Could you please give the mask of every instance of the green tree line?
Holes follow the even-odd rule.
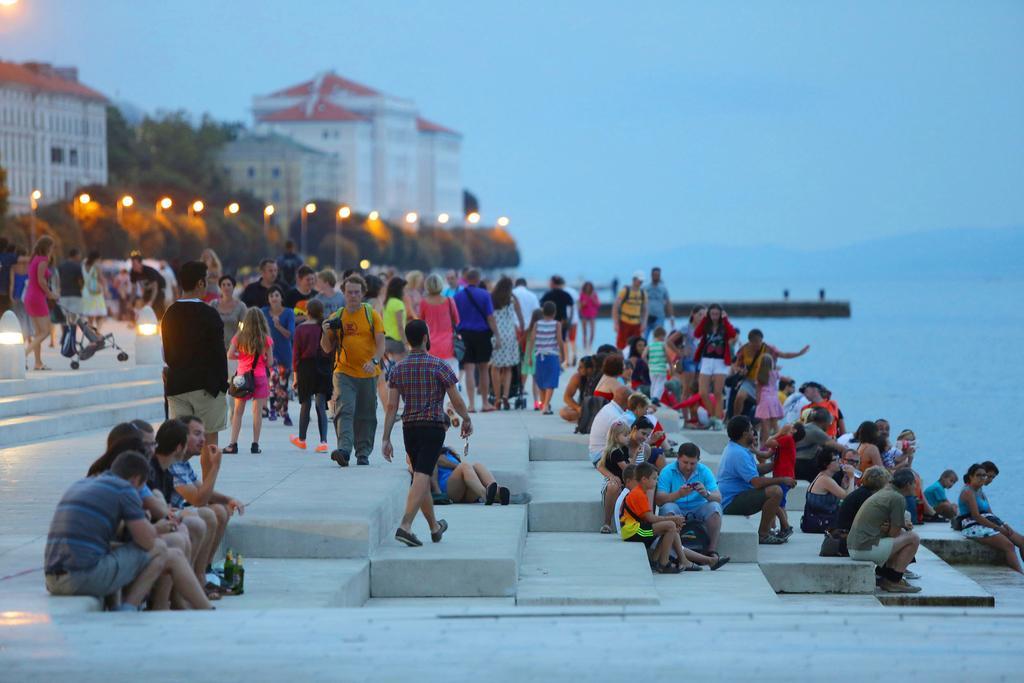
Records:
[[[88,193],[92,201],[84,205],[72,200],[46,204],[37,209],[36,235],[51,234],[63,251],[75,246],[86,251],[96,249],[106,258],[124,258],[135,248],[152,257],[176,261],[196,258],[205,247],[214,249],[230,271],[257,263],[262,257],[278,254],[289,237],[299,243],[299,217],[278,217],[283,223],[264,229],[262,212],[265,202],[246,193],[233,191],[217,160],[219,150],[243,130],[242,124],[218,122],[206,115],[195,124],[185,112],[176,112],[130,125],[115,107],[107,108],[109,185],[80,187],[75,194]],[[334,212],[322,211],[308,216],[308,242],[311,254],[319,264],[332,264],[338,239],[344,267],[350,267],[362,260],[404,268],[457,268],[472,264],[487,268],[514,267],[520,263],[515,240],[503,229],[410,229],[383,221],[369,221],[366,216],[354,214],[335,232]],[[30,216],[21,215],[0,224],[9,240],[28,248]],[[203,213],[188,217],[186,208],[198,197],[206,204]],[[135,201],[118,215],[117,203],[126,194]],[[170,210],[157,210],[156,203],[165,196],[174,202]],[[226,215],[223,207],[238,201],[240,212]],[[320,199],[317,205],[338,207],[332,200]],[[0,179],[0,203],[6,195]]]

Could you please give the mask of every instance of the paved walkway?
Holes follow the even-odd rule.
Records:
[[[51,680],[67,674],[89,681],[168,674],[180,661],[202,662],[201,678],[261,680],[373,680],[446,679],[548,680],[566,676],[595,680],[620,680],[638,670],[631,642],[644,642],[643,672],[658,676],[720,678],[744,675],[770,681],[821,676],[823,662],[852,662],[828,676],[838,680],[890,677],[893,671],[934,680],[1015,680],[1024,660],[1018,649],[1024,626],[1024,586],[991,567],[977,570],[976,580],[998,582],[1008,601],[995,610],[882,608],[872,595],[830,596],[776,595],[756,563],[732,564],[715,573],[651,577],[627,548],[595,533],[526,533],[526,509],[486,510],[465,506],[438,509],[454,523],[445,543],[419,551],[394,546],[390,539],[408,480],[401,463],[386,464],[375,453],[370,467],[341,470],[323,455],[297,451],[286,442],[291,430],[278,423],[265,424],[262,455],[226,456],[218,487],[251,505],[246,517],[233,520],[229,537],[267,548],[266,556],[247,558],[247,596],[222,600],[216,613],[97,614],[84,601],[48,599],[41,590],[42,545],[56,499],[102,450],[105,433],[97,431],[0,450],[0,665],[4,680]],[[530,489],[529,435],[566,434],[571,429],[559,420],[528,411],[479,415],[470,458],[483,462],[516,492]],[[431,594],[420,587],[433,554],[470,578],[475,597],[380,597]],[[301,542],[273,534],[288,526],[317,531]],[[520,604],[503,592],[509,580],[520,592]],[[567,565],[573,572],[557,578],[545,572]],[[604,605],[593,602],[594,591],[604,591]],[[373,581],[384,587],[367,601]]]

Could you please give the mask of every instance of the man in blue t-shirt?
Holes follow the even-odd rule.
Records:
[[[680,515],[700,522],[706,529],[709,539],[707,552],[717,554],[716,549],[721,527],[721,494],[715,476],[707,466],[700,462],[700,449],[695,443],[684,443],[679,448],[676,463],[663,468],[658,478],[658,483],[655,495],[655,503],[660,506],[659,515]]]
[[[483,413],[497,410],[489,401],[490,377],[489,370],[492,352],[500,348],[501,343],[494,315],[493,303],[489,292],[479,286],[481,275],[478,269],[471,269],[465,274],[466,287],[456,293],[453,299],[458,311],[459,319],[458,331],[464,343],[465,349],[462,363],[465,374],[469,413],[475,412],[476,371],[479,370],[479,386]]]
[[[45,551],[44,568],[46,588],[52,595],[84,595],[102,598],[127,588],[122,607],[137,611],[165,569],[168,548],[144,514],[138,489],[145,484],[150,465],[142,454],[127,452],[117,457],[109,471],[98,476],[77,481],[67,490],[58,504],[49,529]],[[125,524],[132,541],[111,548],[121,521]]]
[[[727,426],[727,433],[730,440],[723,452],[718,474],[724,514],[749,516],[761,511],[761,517],[758,534],[760,544],[775,545],[787,542],[788,535],[776,534],[772,532],[773,523],[778,514],[783,494],[781,486],[795,487],[795,479],[788,477],[768,477],[762,476],[773,469],[773,463],[769,461],[759,465],[751,448],[754,442],[754,429],[749,419],[744,416],[737,416],[730,419]]]

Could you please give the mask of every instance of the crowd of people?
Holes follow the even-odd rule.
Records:
[[[913,466],[917,437],[907,429],[892,439],[888,420],[864,421],[851,433],[832,393],[818,382],[797,383],[783,374],[779,361],[800,357],[810,350],[782,352],[754,328],[740,345],[740,333],[719,304],[695,307],[680,327],[659,268],[635,274],[610,303],[616,343],[597,346],[595,319],[603,306],[591,281],[577,291],[556,274],[540,297],[520,278],[487,280],[474,268],[444,274],[315,270],[303,263],[290,243],[283,257],[262,260],[253,281],[238,283],[211,250],[176,269],[174,299],[165,307],[168,279],[133,253],[130,278],[138,284],[132,306],[153,306],[161,321],[168,420],[147,446],[145,424],[133,426],[141,435],[115,453],[113,441],[88,478],[71,487],[57,510],[47,551],[47,586],[56,594],[125,588],[126,607],[207,606],[221,594],[203,579],[229,518],[242,504],[213,490],[222,454],[236,454],[247,404],[251,403],[252,455],[260,454],[263,419],[291,424],[290,403],[299,402],[298,430],[289,443],[305,451],[315,410],[317,446],[341,467],[368,465],[375,446],[378,403],[385,407],[381,455],[390,462],[399,409],[411,486],[396,539],[409,546],[423,545],[410,525],[422,513],[434,542],[440,542],[448,525],[434,514],[433,501],[508,505],[511,495],[481,463],[469,463],[444,443],[447,429],[457,427],[465,440],[474,432],[473,413],[525,408],[530,393],[534,410],[550,416],[555,389],[565,386],[558,415],[588,437],[588,453],[600,477],[605,519],[599,531],[647,546],[653,571],[668,573],[720,568],[730,560],[716,551],[723,515],[759,515],[758,542],[781,546],[796,532],[786,512],[787,495],[800,479],[809,482],[800,530],[824,535],[822,551],[876,562],[879,587],[892,592],[917,592],[909,566],[920,543],[914,524],[951,520],[964,536],[998,549],[1018,572],[1024,538],[993,514],[984,490],[999,471],[991,461],[970,467],[956,505],[945,494],[958,478],[951,469],[926,488]],[[33,250],[23,307],[37,329],[26,350],[37,354],[48,324],[47,301],[70,299],[49,285],[53,243],[44,236]],[[693,443],[673,444],[658,418],[659,409],[677,410],[687,429],[725,430],[729,439],[716,473],[701,461],[701,450]],[[75,511],[82,497],[101,496],[108,522],[85,530]],[[87,293],[95,255],[64,271],[62,282],[80,272]],[[67,539],[92,533],[87,553]],[[230,429],[228,444],[219,449],[219,432]],[[200,455],[201,480],[188,462]],[[21,257],[3,262],[13,276]]]

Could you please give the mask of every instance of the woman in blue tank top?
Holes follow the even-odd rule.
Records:
[[[959,515],[956,520],[963,536],[1001,551],[1010,567],[1020,573],[1024,573],[1024,569],[1018,556],[1018,549],[1024,554],[1024,537],[992,513],[990,503],[983,489],[989,478],[988,472],[982,464],[974,463],[963,477],[965,484],[958,499]]]

